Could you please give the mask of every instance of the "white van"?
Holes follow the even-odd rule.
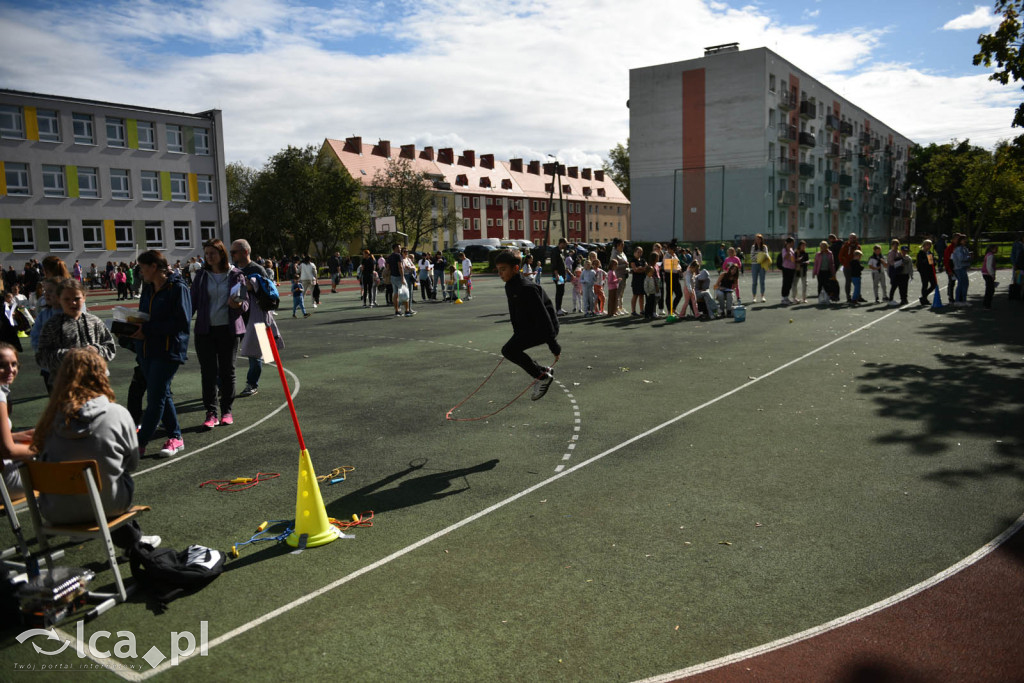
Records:
[[[476,245],[490,247],[494,249],[500,249],[502,246],[501,240],[497,238],[483,238],[479,239],[463,239],[456,242],[454,247],[456,251],[463,251],[467,246]]]

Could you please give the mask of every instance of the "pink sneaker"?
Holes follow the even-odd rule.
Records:
[[[202,425],[205,429],[210,430],[217,426],[218,422],[217,418],[216,413],[211,411],[206,414],[206,418]]]
[[[184,450],[183,440],[179,438],[172,438],[167,439],[159,454],[164,457],[170,457]]]
[[[219,424],[223,426],[228,426],[233,425],[233,417],[231,413],[224,413],[221,418]]]

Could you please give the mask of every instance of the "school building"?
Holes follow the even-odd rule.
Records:
[[[349,137],[344,140],[326,139],[321,149],[366,187],[372,185],[375,174],[386,167],[392,158],[408,159],[415,170],[426,174],[436,193],[433,210],[435,219],[454,207],[456,229],[446,234],[435,234],[430,249],[437,250],[453,246],[457,240],[488,238],[529,240],[539,245],[564,237],[570,242],[605,242],[617,237],[630,240],[630,202],[602,170],[519,159],[497,160],[493,154],[478,154],[472,149],[458,153],[452,148],[415,147],[412,143],[393,148],[388,140],[365,144],[360,137]]]
[[[766,47],[740,51],[736,43],[707,48],[702,58],[630,70],[631,195],[635,206],[633,237],[646,240],[735,241],[760,232],[771,238],[793,235],[811,242],[833,233],[844,235],[853,232],[870,239],[911,235],[914,205],[904,188],[912,141]]]
[[[0,264],[21,271],[26,261],[54,253],[71,266],[77,259],[86,270],[90,264],[133,260],[138,253],[155,248],[164,252],[170,262],[201,253],[202,242],[215,236],[230,241],[221,112],[217,109],[194,114],[144,107],[0,89]]]

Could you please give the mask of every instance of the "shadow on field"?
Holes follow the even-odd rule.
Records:
[[[1024,362],[996,359],[975,352],[962,355],[939,354],[934,357],[941,367],[937,369],[913,364],[894,365],[866,363],[860,391],[876,402],[880,414],[912,423],[912,430],[897,429],[874,437],[879,444],[900,444],[908,446],[913,453],[924,456],[939,455],[956,448],[960,436],[981,434],[995,442],[1000,462],[974,466],[968,461],[961,467],[939,469],[927,477],[953,487],[966,480],[1010,477],[1024,481],[1024,432],[1019,423],[1024,410],[1024,384],[1021,380]]]
[[[328,515],[343,519],[354,513],[372,510],[376,514],[439,500],[468,490],[470,486],[465,477],[471,474],[492,470],[500,460],[493,459],[474,466],[422,475],[412,478],[405,478],[422,469],[426,461],[419,462],[350,493],[327,505]],[[463,479],[461,487],[449,490],[457,479]],[[398,486],[386,488],[398,481]]]

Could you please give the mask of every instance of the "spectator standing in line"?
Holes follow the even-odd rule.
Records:
[[[996,257],[997,247],[991,244],[987,249],[982,264],[982,273],[985,284],[985,290],[983,304],[984,309],[991,309],[993,296],[997,283],[995,279],[996,273]]]
[[[248,397],[257,393],[263,365],[262,351],[254,325],[258,323],[264,323],[272,330],[279,347],[284,348],[274,317],[273,311],[263,311],[258,304],[252,276],[259,275],[270,279],[271,277],[264,267],[251,260],[251,248],[247,240],[241,239],[233,242],[230,248],[230,256],[235,266],[239,268],[246,277],[246,294],[248,302],[248,316],[244,335],[238,352],[249,359],[249,365],[245,387],[239,396]]]
[[[439,291],[443,300],[445,297],[445,272],[447,267],[447,263],[441,251],[437,251],[433,259],[432,266],[432,299],[437,300]]]
[[[795,241],[793,237],[787,237],[783,248],[781,254],[780,264],[782,272],[782,282],[781,303],[785,306],[795,302],[790,299],[790,294],[793,287],[797,266],[794,245]]]
[[[683,295],[683,266],[677,255],[677,247],[674,240],[665,246],[666,252],[664,256],[662,279],[663,293],[662,297],[665,303],[665,310],[667,315],[676,315],[675,309],[679,306]]]
[[[840,247],[839,256],[839,262],[844,274],[845,286],[845,293],[848,304],[852,302],[851,292],[852,282],[851,275],[847,272],[846,267],[851,260],[855,252],[860,249],[858,237],[855,233],[851,233],[848,240]],[[857,303],[866,303],[863,300]]]
[[[401,317],[402,313],[399,311],[400,303],[400,291],[405,281],[404,275],[405,271],[404,260],[401,245],[394,243],[392,253],[388,256],[387,263],[387,267],[390,274],[390,279],[393,291],[392,300],[396,317]],[[408,297],[404,303],[405,307],[405,316],[410,318],[413,314],[411,311],[411,288]]]
[[[609,288],[609,296],[607,306],[607,315],[611,317],[625,313],[622,304],[629,268],[629,260],[624,251],[624,242],[619,238],[614,238],[612,251],[608,266]]]
[[[634,249],[633,256],[629,263],[631,275],[630,285],[632,294],[631,305],[631,316],[636,317],[642,314],[636,311],[638,300],[642,311],[645,303],[645,287],[644,283],[646,276],[647,262],[643,255],[643,248],[638,246]]]
[[[881,246],[876,244],[873,248],[872,256],[868,260],[868,267],[871,273],[875,299],[875,303],[880,303],[880,291],[881,293],[881,300],[888,301],[886,294],[886,275],[887,265],[885,257],[882,252]]]
[[[361,296],[363,304],[363,308],[369,308],[376,307],[376,295],[377,289],[376,268],[376,260],[373,258],[369,249],[363,249],[363,255],[359,269],[359,277],[361,288]]]
[[[192,315],[191,293],[181,277],[173,272],[162,253],[158,251],[147,251],[139,256],[144,281],[152,286],[152,290],[147,289],[148,297],[140,299],[139,310],[149,314],[149,319],[130,337],[136,340],[137,356],[146,380],[147,402],[138,436],[139,452],[142,456],[150,439],[155,435],[158,423],[162,423],[168,437],[160,452],[161,456],[170,457],[184,450],[181,429],[171,389],[171,383],[180,366],[186,362]]]
[[[552,277],[555,284],[555,304],[556,315],[566,315],[563,305],[566,284],[570,279],[570,272],[567,268],[565,259],[570,258],[567,240],[564,238],[560,238],[554,254],[552,257]]]
[[[761,263],[769,253],[768,248],[764,240],[763,234],[759,233],[755,235],[751,250],[752,299],[751,301],[756,303],[758,299],[757,293],[759,285],[761,291],[760,302],[766,302],[766,291],[765,287],[766,279],[766,264]]]
[[[466,293],[466,300],[472,300],[472,262],[464,253],[460,252],[459,257],[461,260],[461,265],[463,280],[463,287]]]
[[[957,281],[957,285],[955,295],[955,306],[964,307],[970,306],[966,299],[969,286],[968,271],[971,259],[971,254],[967,245],[967,239],[966,235],[961,234],[958,239],[956,248],[953,253],[952,258],[952,264]]]
[[[196,273],[190,289],[191,306],[196,318],[194,329],[196,351],[201,373],[202,398],[206,414],[203,427],[208,430],[220,425],[233,425],[232,407],[235,396],[235,366],[240,339],[245,331],[244,315],[248,312],[248,298],[245,293],[245,277],[241,270],[231,265],[226,247],[220,239],[213,239],[204,244],[205,266]]]
[[[937,287],[934,256],[932,249],[932,244],[931,240],[925,239],[922,244],[917,256],[916,263],[917,270],[920,276],[922,289],[921,293],[920,302],[922,306],[926,306],[930,304],[929,297]]]
[[[417,264],[417,272],[421,296],[421,301],[435,298],[432,289],[432,272],[434,267],[433,260],[427,253],[423,253]]]
[[[328,258],[327,263],[328,274],[331,280],[331,293],[336,293],[337,287],[340,282],[342,275],[342,262],[340,256],[340,251],[335,251],[333,255]]]
[[[817,279],[817,296],[820,301],[820,295],[823,290],[828,291],[827,282],[835,279],[835,264],[832,253],[829,248],[828,242],[822,240],[819,245],[819,250],[815,257],[812,275]]]

